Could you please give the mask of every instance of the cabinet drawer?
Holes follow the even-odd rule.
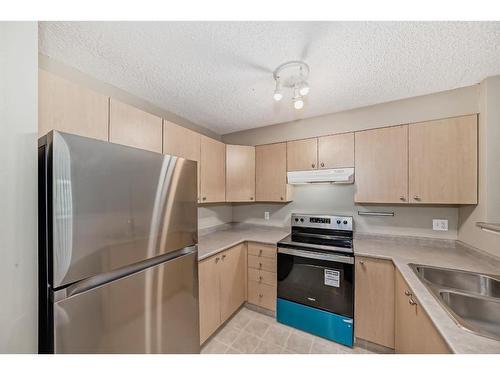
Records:
[[[259,243],[254,243],[250,242],[249,244],[248,242],[248,253],[249,255],[253,255],[259,257],[276,258],[277,249],[276,246],[272,245],[268,245]]]
[[[248,268],[248,281],[251,282],[249,281],[265,284],[276,287],[277,285],[277,277],[276,273],[267,271],[250,268],[249,270]]]
[[[276,273],[277,269],[277,260],[275,259],[255,256],[253,255],[249,255],[248,258],[248,266],[249,268],[253,268],[258,270],[262,270]]]
[[[265,308],[269,310],[276,311],[276,298],[277,292],[276,287],[251,281],[249,281],[248,286],[248,302]]]

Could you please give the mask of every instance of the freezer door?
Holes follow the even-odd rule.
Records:
[[[195,251],[92,289],[75,294],[70,297],[54,303],[54,353],[200,353],[199,338],[198,280],[197,269],[197,252]]]
[[[50,221],[48,250],[49,282],[52,288],[56,288],[184,247],[197,244],[197,167],[195,162],[184,159],[54,131],[48,135],[48,161],[47,178]]]

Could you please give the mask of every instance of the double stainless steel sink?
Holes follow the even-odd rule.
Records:
[[[476,334],[495,339],[500,341],[500,276],[489,275],[485,274],[416,264],[409,264],[419,278],[426,286],[460,327]]]

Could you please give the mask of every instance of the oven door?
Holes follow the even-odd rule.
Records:
[[[278,298],[284,299],[341,315],[353,318],[354,302],[354,257],[343,254],[325,253],[289,248],[279,248],[278,249]]]

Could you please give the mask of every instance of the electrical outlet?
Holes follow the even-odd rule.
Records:
[[[438,231],[448,231],[448,220],[446,219],[434,219],[432,220],[433,226],[433,230]]]
[[[264,213],[264,218],[265,220],[269,220],[269,212],[267,211],[265,212]]]

